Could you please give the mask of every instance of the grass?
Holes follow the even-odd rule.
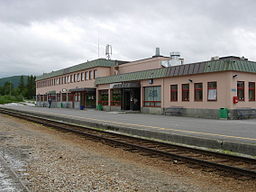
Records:
[[[2,95],[4,96],[0,96],[0,104],[14,103],[21,102],[23,101],[23,97],[21,96],[16,96]]]

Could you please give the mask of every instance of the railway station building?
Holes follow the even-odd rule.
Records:
[[[252,62],[245,58],[236,57],[232,56],[219,58],[215,57],[208,61],[199,62],[187,64],[183,64],[179,56],[174,54],[169,57],[163,57],[157,51],[155,56],[130,62],[124,61],[102,59],[98,59],[42,75],[37,77],[36,82],[37,106],[48,107],[50,99],[52,107],[73,108],[77,109],[92,108],[102,109],[108,111],[139,111],[145,113],[149,113],[169,115],[176,115],[209,118],[228,118],[232,119],[243,118],[256,118],[256,90],[255,86],[256,80],[256,62]]]

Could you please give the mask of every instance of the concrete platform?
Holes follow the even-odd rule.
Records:
[[[124,133],[156,139],[163,140],[170,142],[209,148],[240,153],[249,155],[256,156],[256,119],[246,120],[223,120],[205,119],[182,117],[166,116],[160,115],[140,114],[113,112],[107,112],[92,110],[74,110],[70,109],[48,108],[21,106],[6,106],[0,105],[0,107],[4,107],[17,110],[26,111],[27,113],[38,114],[43,116],[94,127],[106,129]]]

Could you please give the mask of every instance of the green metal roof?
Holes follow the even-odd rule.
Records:
[[[91,68],[98,67],[110,67],[115,65],[120,61],[110,60],[102,59],[98,59],[96,60],[90,61],[83,63],[67,68],[55,71],[49,73],[45,73],[42,75],[37,77],[36,80],[41,80],[45,79],[62,75],[74,72]]]
[[[119,75],[115,75],[106,77],[102,77],[96,78],[96,84],[105,84],[117,82],[121,82],[139,80],[148,79],[165,77],[167,72],[167,68],[158,68],[160,69],[155,69],[151,70],[141,71],[129,73]]]
[[[176,66],[166,68],[162,68],[135,72],[123,74],[105,77],[96,78],[96,85],[113,83],[131,81],[149,79],[154,79],[158,78],[178,76],[189,75],[204,73],[214,72],[229,71],[234,71],[249,72],[256,73],[256,62],[245,60],[239,59],[241,58],[231,56],[231,57],[220,58],[219,60],[208,61],[195,63]]]

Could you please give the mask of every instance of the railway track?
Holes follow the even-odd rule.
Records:
[[[27,120],[45,125],[46,126],[53,127],[58,129],[72,132],[83,135],[90,138],[102,141],[109,144],[113,146],[122,147],[130,151],[137,152],[141,153],[141,151],[145,155],[172,161],[175,160],[175,162],[184,162],[195,165],[199,165],[203,167],[217,169],[225,172],[232,176],[236,175],[237,176],[246,176],[255,179],[256,177],[256,159],[249,158],[214,152],[192,148],[155,141],[121,134],[93,128],[50,119],[45,118],[35,115],[28,114],[24,114],[24,112],[2,108],[0,108],[0,113],[2,113]]]

